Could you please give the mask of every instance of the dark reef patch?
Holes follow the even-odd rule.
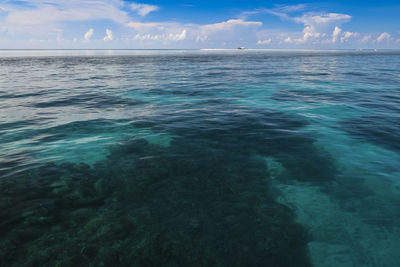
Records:
[[[314,139],[302,132],[301,128],[308,124],[307,120],[299,116],[293,116],[272,110],[249,108],[232,104],[221,106],[217,105],[213,107],[183,108],[180,113],[168,113],[152,118],[152,123],[134,123],[134,127],[149,126],[153,131],[162,133],[167,132],[177,136],[181,136],[186,140],[201,142],[207,142],[212,148],[223,150],[227,153],[235,153],[247,155],[259,155],[276,157],[292,174],[291,178],[306,181],[331,181],[336,174],[336,167],[332,158],[328,153],[314,146]]]
[[[372,116],[365,116],[358,118],[347,120],[340,123],[339,128],[347,132],[352,135],[363,139],[376,144],[381,145],[388,148],[393,150],[400,151],[400,117],[398,116],[370,115]]]
[[[0,185],[1,195],[0,230],[2,234],[0,266],[68,266],[72,265],[85,266],[91,265],[122,266],[309,266],[306,250],[307,235],[304,229],[294,222],[293,214],[288,208],[275,202],[268,192],[268,167],[261,157],[230,153],[221,148],[209,146],[203,142],[193,142],[188,145],[187,140],[177,138],[168,149],[149,144],[144,139],[132,139],[112,148],[110,157],[91,168],[87,165],[66,163],[61,165],[50,164],[21,173],[13,179],[2,179]]]
[[[108,157],[91,167],[83,163],[46,164],[20,172],[0,181],[0,228],[3,238],[1,242],[1,266],[18,266],[22,264],[46,266],[94,265],[121,266],[310,266],[306,246],[309,239],[305,230],[295,222],[294,216],[289,208],[275,201],[275,192],[269,187],[270,177],[265,156],[273,156],[285,166],[292,175],[287,178],[317,182],[330,181],[335,174],[331,158],[313,145],[314,140],[299,131],[308,121],[271,110],[257,110],[235,105],[212,105],[204,103],[195,108],[182,108],[179,113],[154,114],[148,118],[138,119],[130,125],[124,120],[120,121],[123,127],[142,128],[175,136],[167,148],[150,144],[144,139],[130,138],[112,146]],[[85,123],[77,122],[46,129],[48,136],[85,134],[108,125],[106,120],[94,120]]]

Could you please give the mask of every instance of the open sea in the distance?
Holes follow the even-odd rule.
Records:
[[[188,266],[267,267],[305,266],[328,267],[400,267],[400,51],[372,51],[148,50],[79,51],[75,50],[33,51],[0,50],[0,266],[102,266],[173,267]]]

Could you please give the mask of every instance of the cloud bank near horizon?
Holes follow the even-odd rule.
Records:
[[[400,47],[400,31],[394,32],[385,29],[369,32],[359,32],[351,29],[352,14],[336,12],[317,11],[315,7],[306,4],[290,5],[276,5],[272,8],[258,8],[240,11],[234,16],[228,14],[224,20],[205,23],[165,16],[169,13],[162,14],[163,6],[150,3],[132,2],[120,0],[71,0],[67,2],[62,0],[33,0],[17,1],[7,0],[0,4],[0,48],[189,48],[230,48],[240,46],[259,48],[353,48],[363,47],[394,48]],[[271,24],[276,20],[279,26]]]

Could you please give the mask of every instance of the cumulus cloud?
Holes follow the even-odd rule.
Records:
[[[135,40],[146,41],[181,41],[186,39],[187,35],[187,31],[185,28],[181,33],[177,33],[175,34],[171,33],[167,34],[153,34],[155,35],[149,34],[136,34],[133,39]]]
[[[277,16],[283,20],[290,21],[304,25],[302,33],[298,32],[294,32],[283,34],[277,34],[271,38],[273,39],[277,39],[281,41],[281,43],[306,44],[320,44],[337,43],[342,35],[342,29],[338,27],[344,23],[350,21],[352,17],[351,15],[331,12],[332,13],[320,12],[308,12],[306,11],[309,5],[299,4],[300,5],[277,6],[271,9],[258,9],[251,11],[244,12],[244,17],[263,13]]]
[[[328,36],[334,25],[340,24],[349,21],[351,18],[351,16],[346,14],[332,13],[320,14],[310,13],[306,13],[299,17],[292,18],[295,22],[304,24],[303,37],[301,38],[293,39],[294,43],[301,44],[307,43],[311,41],[314,43],[318,42],[322,43],[323,42],[328,43],[331,41],[328,39],[324,40],[321,38]],[[337,25],[333,30],[332,37],[332,42],[336,43],[342,31]]]
[[[114,40],[113,33],[110,29],[106,29],[106,36],[102,39],[105,41],[110,41]]]
[[[166,22],[152,21],[143,21],[145,16],[160,9],[158,5],[144,4],[137,0],[133,3],[123,0],[24,0],[23,9],[18,1],[4,0],[0,5],[0,34],[6,36],[26,36],[26,39],[37,37],[41,40],[49,39],[65,42],[60,36],[77,36],[82,35],[82,31],[70,32],[74,24],[69,22],[78,22],[89,29],[82,38],[74,40],[78,43],[88,43],[93,40],[94,30],[90,27],[95,25],[96,21],[108,21],[110,27],[118,29],[118,38],[112,45],[123,44],[130,47],[132,43],[146,47],[201,47],[230,47],[264,45],[280,44],[284,47],[302,47],[306,48],[333,47],[351,47],[351,44],[379,44],[385,45],[391,42],[393,45],[400,42],[386,32],[378,35],[362,35],[345,28],[342,24],[351,20],[351,16],[347,14],[323,12],[310,12],[310,5],[278,5],[270,9],[259,9],[244,12],[236,18],[228,19],[215,23],[205,24],[183,23],[175,20]],[[271,14],[288,23],[297,23],[301,26],[301,30],[289,32],[281,29],[271,29],[264,26],[262,22],[250,19],[250,16]],[[114,32],[107,28],[103,41],[114,41]],[[102,42],[90,42],[94,46]],[[130,8],[129,14],[125,8]]]
[[[321,38],[327,36],[323,33],[317,32],[314,26],[306,26],[303,30],[302,35],[295,37],[288,36],[282,41],[287,44],[293,43],[296,44],[304,44],[308,42],[316,42],[320,41]]]
[[[340,34],[341,34],[342,30],[342,29],[336,26],[335,27],[335,28],[332,34],[332,42],[335,43],[336,43],[338,39]]]
[[[169,35],[169,39],[174,41],[178,41],[186,39],[187,33],[186,29],[185,29],[179,34],[171,34]]]
[[[268,39],[264,40],[258,40],[257,43],[259,45],[267,45],[271,43],[272,41],[272,39]]]
[[[230,19],[225,21],[211,24],[186,24],[171,22],[142,22],[132,21],[126,24],[126,26],[131,28],[135,31],[134,40],[136,41],[149,42],[161,41],[164,45],[168,41],[174,42],[181,41],[191,41],[198,44],[207,42],[208,45],[213,45],[220,46],[223,42],[227,43],[237,41],[237,46],[243,42],[247,42],[256,38],[256,30],[263,25],[262,23],[257,21],[248,21],[240,19]],[[253,42],[256,43],[257,39]]]
[[[289,43],[298,44],[320,44],[337,43],[342,36],[342,29],[338,27],[343,23],[350,21],[352,17],[348,14],[334,13],[327,13],[307,12],[299,13],[305,10],[309,6],[301,4],[302,5],[278,6],[272,9],[256,9],[253,14],[264,13],[273,14],[271,15],[277,16],[284,20],[296,22],[304,25],[302,33],[297,32],[291,33],[282,36],[276,36],[274,37],[280,39],[282,43],[291,44]],[[346,36],[344,40],[347,40],[351,36]],[[249,11],[247,14],[252,15]],[[331,35],[332,39],[329,39]],[[329,36],[329,38],[325,37]]]
[[[391,37],[392,36],[388,33],[387,32],[383,32],[383,33],[379,35],[376,41],[379,43],[380,43],[384,41],[389,41]]]
[[[131,8],[134,12],[135,10],[139,15],[143,17],[147,15],[152,12],[156,11],[160,9],[159,6],[146,4],[134,3],[131,4]]]
[[[308,26],[303,29],[304,36],[303,34],[303,40],[306,41],[310,39],[311,38],[317,38],[321,36],[321,33],[317,32],[316,31],[315,27],[313,26]]]
[[[355,32],[345,32],[343,36],[342,36],[340,40],[341,40],[342,43],[347,41],[349,39],[353,37],[358,37],[359,35],[359,33]]]
[[[90,28],[92,29],[90,29],[85,33],[84,38],[85,41],[90,41],[91,38],[94,33],[94,29]]]
[[[155,23],[151,22],[148,23],[144,22],[130,22],[126,24],[126,26],[133,29],[136,33],[134,39],[134,40],[147,41],[165,40],[176,41],[187,39],[188,31],[186,28],[190,28],[191,30],[195,29],[193,25],[188,25],[170,22],[159,22]]]
[[[291,37],[289,35],[284,41],[284,43],[293,43],[293,41]]]
[[[206,35],[197,35],[195,39],[196,42],[203,42],[207,41],[209,37]]]
[[[372,36],[370,35],[366,35],[368,36],[364,36],[360,41],[363,43],[366,43],[370,41],[372,38]]]

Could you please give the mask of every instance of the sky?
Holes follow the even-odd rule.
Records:
[[[400,48],[400,0],[353,0],[325,1],[270,1],[264,0],[220,1],[181,1],[171,0],[167,1],[155,0],[144,1],[116,0],[0,0],[0,49],[183,49],[216,48],[226,49],[240,47],[266,49],[369,49]]]

